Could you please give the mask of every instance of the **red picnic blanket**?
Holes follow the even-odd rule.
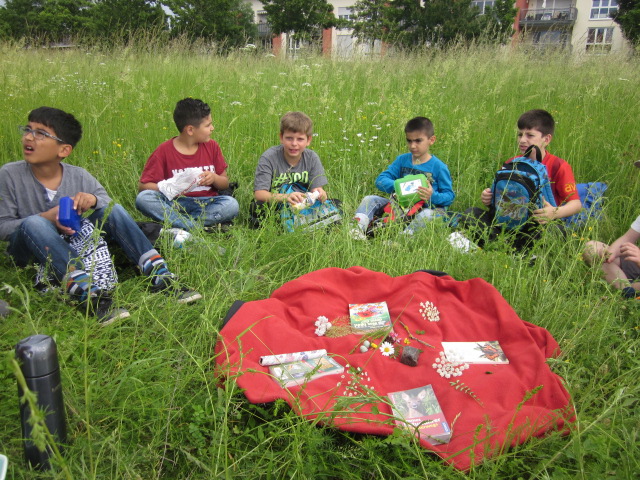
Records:
[[[520,444],[531,436],[539,436],[551,429],[563,429],[573,418],[570,397],[558,375],[554,374],[546,363],[546,359],[559,353],[558,344],[547,330],[522,320],[494,287],[482,279],[457,281],[448,276],[436,276],[422,271],[396,277],[358,267],[345,269],[329,268],[312,272],[284,284],[267,299],[244,303],[221,330],[216,347],[218,373],[235,380],[250,402],[261,403],[283,399],[302,416],[346,431],[383,435],[390,435],[395,429],[387,394],[430,384],[453,431],[450,443],[433,446],[422,438],[419,443],[463,471],[487,456],[497,455],[506,446]],[[362,335],[352,333],[339,337],[317,336],[315,323],[320,315],[339,325],[349,314],[349,304],[386,302],[398,342],[394,347],[400,351],[407,342],[422,350],[417,366],[411,367],[372,348],[363,354],[360,350]],[[259,362],[261,356],[297,352],[324,349],[346,368],[343,375],[328,375],[294,387],[282,388]],[[444,378],[433,366],[442,349],[441,342],[477,342],[498,340],[510,363],[498,365],[471,365],[458,378]],[[407,338],[409,334],[402,324],[407,326],[411,334],[436,348],[430,348]],[[438,314],[429,319],[424,307],[432,304]],[[450,382],[463,382],[464,388],[456,388]]]

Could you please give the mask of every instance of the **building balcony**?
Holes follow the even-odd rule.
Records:
[[[272,34],[270,26],[268,23],[258,23],[257,26],[258,32],[258,36],[261,38],[266,37],[271,38]]]
[[[521,9],[519,13],[519,23],[520,27],[544,26],[557,25],[563,25],[570,26],[574,24],[577,16],[577,8],[571,7],[564,8],[527,9]]]

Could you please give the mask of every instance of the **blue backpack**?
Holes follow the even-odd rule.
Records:
[[[518,230],[530,219],[533,210],[543,208],[545,199],[552,207],[556,205],[546,167],[541,161],[542,157],[540,150],[537,146],[532,146],[525,152],[524,156],[515,158],[510,162],[505,163],[495,176],[491,190],[493,194],[491,208],[494,212],[494,222],[508,230]],[[536,152],[537,159],[528,158],[532,151]]]
[[[590,182],[588,183],[581,183],[576,185],[583,207],[581,211],[573,215],[563,219],[567,228],[576,228],[583,227],[589,219],[601,220],[603,212],[603,207],[605,198],[604,194],[608,187],[607,183],[601,182]]]
[[[287,232],[292,232],[298,229],[309,231],[341,222],[342,218],[342,213],[340,207],[341,201],[334,199],[328,199],[324,202],[316,200],[314,204],[295,212],[285,203],[280,210],[280,214],[283,225]],[[289,193],[297,191],[304,193],[308,190],[297,183],[283,185],[279,190],[280,193]]]

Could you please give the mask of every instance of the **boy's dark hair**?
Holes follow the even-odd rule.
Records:
[[[53,130],[55,135],[66,143],[74,147],[78,143],[82,136],[82,127],[79,121],[73,115],[56,108],[43,106],[35,109],[30,112],[28,116],[28,121],[42,124]]]
[[[177,102],[173,115],[174,121],[179,132],[182,133],[185,127],[191,125],[195,127],[199,127],[203,120],[211,114],[210,106],[200,99],[186,98]]]
[[[302,133],[308,136],[312,136],[313,132],[313,123],[309,116],[308,116],[302,112],[295,111],[297,112],[288,112],[281,118],[280,125],[280,134],[284,134],[287,131],[298,133]]]
[[[420,116],[412,119],[407,122],[404,129],[405,133],[420,131],[424,132],[427,137],[431,138],[434,134],[434,127],[432,122],[429,118]]]
[[[533,109],[535,110],[530,110],[522,114],[518,119],[517,126],[519,130],[526,129],[534,129],[539,131],[544,135],[554,134],[555,122],[550,113],[545,110],[539,109]]]

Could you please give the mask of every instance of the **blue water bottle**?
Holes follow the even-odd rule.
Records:
[[[67,439],[66,428],[66,420],[64,407],[60,372],[55,341],[48,335],[33,335],[20,341],[16,346],[15,351],[16,357],[20,364],[28,389],[36,394],[38,407],[47,414],[45,420],[48,429],[58,443],[65,444]],[[25,403],[20,405],[20,412],[25,456],[27,461],[35,468],[42,470],[50,468],[49,459],[51,453],[50,449],[41,452],[31,440],[32,427],[28,420],[31,414],[30,407]],[[18,391],[20,398],[24,394],[18,385]]]
[[[59,205],[58,220],[60,224],[64,226],[72,229],[77,232],[81,229],[81,217],[73,207],[73,199],[67,196],[60,199]]]

